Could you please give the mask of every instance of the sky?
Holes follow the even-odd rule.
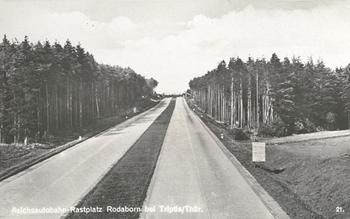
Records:
[[[75,45],[79,43],[100,63],[130,67],[139,74],[148,78],[152,77],[159,81],[157,93],[174,93],[186,91],[189,82],[193,77],[204,75],[207,71],[214,69],[221,60],[228,62],[230,57],[239,57],[246,61],[248,57],[269,59],[274,52],[281,58],[299,56],[305,62],[311,57],[315,60],[322,59],[328,67],[334,68],[348,65],[350,61],[350,0],[333,1],[319,0],[264,0],[155,0],[151,1],[137,0],[0,0],[0,36],[6,34],[8,39],[17,39],[21,42],[27,35],[31,42],[50,40],[53,44],[56,40],[62,44],[68,39]]]

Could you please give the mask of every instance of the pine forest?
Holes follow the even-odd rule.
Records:
[[[124,109],[133,107],[136,102],[151,96],[158,82],[152,78],[146,79],[129,68],[125,68],[96,63],[93,55],[89,53],[80,45],[73,46],[68,39],[63,46],[57,42],[52,44],[48,41],[34,43],[30,43],[27,36],[21,43],[16,40],[10,42],[5,36],[0,45],[0,143],[12,143],[23,142],[25,138],[29,138],[33,143],[50,134],[55,135],[89,127],[95,123],[97,119],[115,116]]]
[[[243,129],[260,135],[275,136],[281,136],[325,130],[350,129],[350,64],[344,68],[333,69],[326,67],[322,60],[315,61],[311,58],[305,63],[295,56],[292,60],[285,58],[281,61],[275,53],[269,60],[248,58],[246,62],[238,58],[231,58],[228,64],[224,61],[220,62],[217,67],[203,76],[194,78],[189,82],[190,90],[194,100],[201,109],[218,122],[222,123],[231,128]]]

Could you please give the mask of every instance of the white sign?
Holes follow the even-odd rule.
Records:
[[[252,158],[253,162],[265,162],[266,160],[266,156],[265,151],[266,149],[265,142],[252,142]]]

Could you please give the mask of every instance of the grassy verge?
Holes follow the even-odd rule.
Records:
[[[132,212],[111,212],[107,211],[107,205],[116,209],[119,207],[125,207],[134,209],[142,209],[143,202],[146,197],[149,184],[151,180],[156,164],[163,142],[175,105],[175,99],[173,99],[165,110],[125,154],[108,172],[101,180],[78,204],[76,208],[102,207],[102,213],[71,213],[65,218],[138,218],[140,214],[140,210]]]
[[[10,145],[0,144],[0,181],[1,181],[28,168],[53,156],[85,140],[99,133],[124,121],[155,106],[157,104],[151,101],[150,103],[142,106],[137,113],[133,113],[133,109],[126,110],[118,116],[101,119],[92,127],[88,130],[82,130],[78,133],[66,133],[68,135],[52,137],[50,143],[45,143],[41,144],[37,143],[33,143],[26,146],[22,145]],[[78,136],[82,136],[82,138],[78,140]]]
[[[306,218],[310,219],[335,218],[350,218],[350,189],[349,185],[350,173],[350,159],[348,143],[350,138],[346,137],[289,144],[279,145],[267,145],[267,161],[263,164],[257,165],[252,162],[251,141],[235,141],[230,137],[229,132],[226,127],[216,122],[198,110],[194,111],[217,137],[218,136],[226,147],[254,177],[261,185],[281,206],[291,218],[302,219]],[[337,207],[341,207],[345,212],[337,212]],[[223,140],[220,138],[222,133],[224,136]]]

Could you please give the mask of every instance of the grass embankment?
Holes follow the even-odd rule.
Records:
[[[350,137],[344,137],[276,145],[267,145],[266,157],[267,161],[261,165],[256,165],[252,162],[251,141],[235,141],[230,138],[229,133],[225,126],[217,123],[198,110],[196,110],[197,115],[202,115],[201,118],[205,123],[219,138],[222,133],[225,137],[221,140],[228,149],[255,178],[263,187],[281,206],[291,218],[295,219],[350,218],[350,149],[349,147]],[[340,206],[344,212],[338,212]]]
[[[63,135],[49,137],[46,143],[33,143],[26,145],[0,144],[0,181],[5,179],[36,164],[57,154],[99,133],[124,121],[155,106],[157,103],[151,101],[142,104],[138,108],[138,112],[134,113],[132,108],[123,110],[118,116],[99,119],[93,127],[74,133],[67,133]],[[83,138],[78,139],[80,135]]]
[[[103,208],[102,213],[71,213],[65,218],[139,218],[140,212],[107,212],[107,206],[114,207],[141,208],[146,197],[149,184],[151,180],[158,158],[169,123],[175,106],[175,99],[172,99],[169,105],[165,110],[152,124],[138,140],[112,168],[108,172],[94,188],[78,203],[77,208],[87,207],[86,208],[99,206]]]

